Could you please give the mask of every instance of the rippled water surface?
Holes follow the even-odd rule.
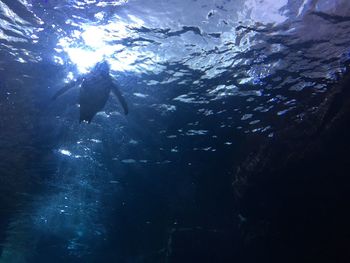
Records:
[[[0,0],[0,203],[0,262],[159,262],[168,255],[169,235],[173,229],[202,228],[228,232],[237,222],[237,213],[231,198],[232,170],[240,158],[242,146],[260,138],[273,138],[277,132],[314,114],[320,103],[346,70],[350,52],[350,2],[346,0],[191,0],[105,0]],[[95,64],[104,59],[111,65],[111,74],[118,83],[129,105],[130,113],[126,117],[113,97],[89,125],[78,121],[77,88],[53,102],[51,96],[67,83],[88,72]]]

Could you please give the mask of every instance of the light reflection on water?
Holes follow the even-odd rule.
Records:
[[[78,26],[83,31],[74,30],[71,35],[59,39],[56,50],[60,51],[60,49],[67,53],[69,60],[75,64],[80,73],[87,73],[96,63],[105,59],[110,62],[112,70],[123,72],[128,71],[139,73],[146,71],[153,71],[152,66],[147,61],[156,61],[157,57],[152,51],[142,50],[142,47],[131,47],[118,43],[125,39],[138,37],[135,33],[135,29],[140,29],[143,25],[143,21],[132,15],[128,15],[129,20],[126,22],[122,21],[120,17],[116,17],[111,21],[104,25],[90,25],[82,24]],[[142,59],[146,59],[145,63],[136,63]],[[59,62],[64,61],[60,57]],[[100,17],[99,13],[96,17]]]

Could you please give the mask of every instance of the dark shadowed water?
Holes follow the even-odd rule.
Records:
[[[223,233],[219,238],[213,237],[220,245],[225,244],[220,262],[232,262],[228,250],[235,251],[240,224],[247,219],[238,211],[232,187],[234,171],[247,154],[246,147],[274,137],[277,132],[315,114],[323,100],[346,71],[350,53],[350,2],[345,0],[120,0],[0,0],[0,263],[89,262],[182,262],[191,255],[181,255],[181,239],[186,247],[192,238],[201,240],[202,233]],[[97,114],[91,124],[79,123],[78,89],[71,90],[55,101],[50,98],[65,84],[87,72],[103,58],[110,62],[112,75],[129,105],[129,113],[126,117],[116,99],[111,97],[103,111]],[[193,245],[196,251],[209,249],[214,243]]]

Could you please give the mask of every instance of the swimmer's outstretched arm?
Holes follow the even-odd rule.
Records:
[[[69,83],[55,93],[55,94],[52,98],[52,100],[55,100],[60,96],[66,92],[70,89],[78,85],[82,82],[83,78],[81,78],[83,77],[79,78]]]

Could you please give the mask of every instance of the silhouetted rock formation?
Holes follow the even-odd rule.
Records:
[[[315,115],[310,116],[301,122],[278,133],[273,139],[267,140],[256,148],[239,166],[233,180],[233,187],[237,204],[240,213],[246,219],[241,228],[241,233],[243,245],[239,262],[346,262],[350,257],[350,253],[346,245],[350,243],[350,215],[347,211],[350,199],[350,163],[349,158],[350,142],[350,75],[349,72],[339,84],[335,85],[319,107]]]

